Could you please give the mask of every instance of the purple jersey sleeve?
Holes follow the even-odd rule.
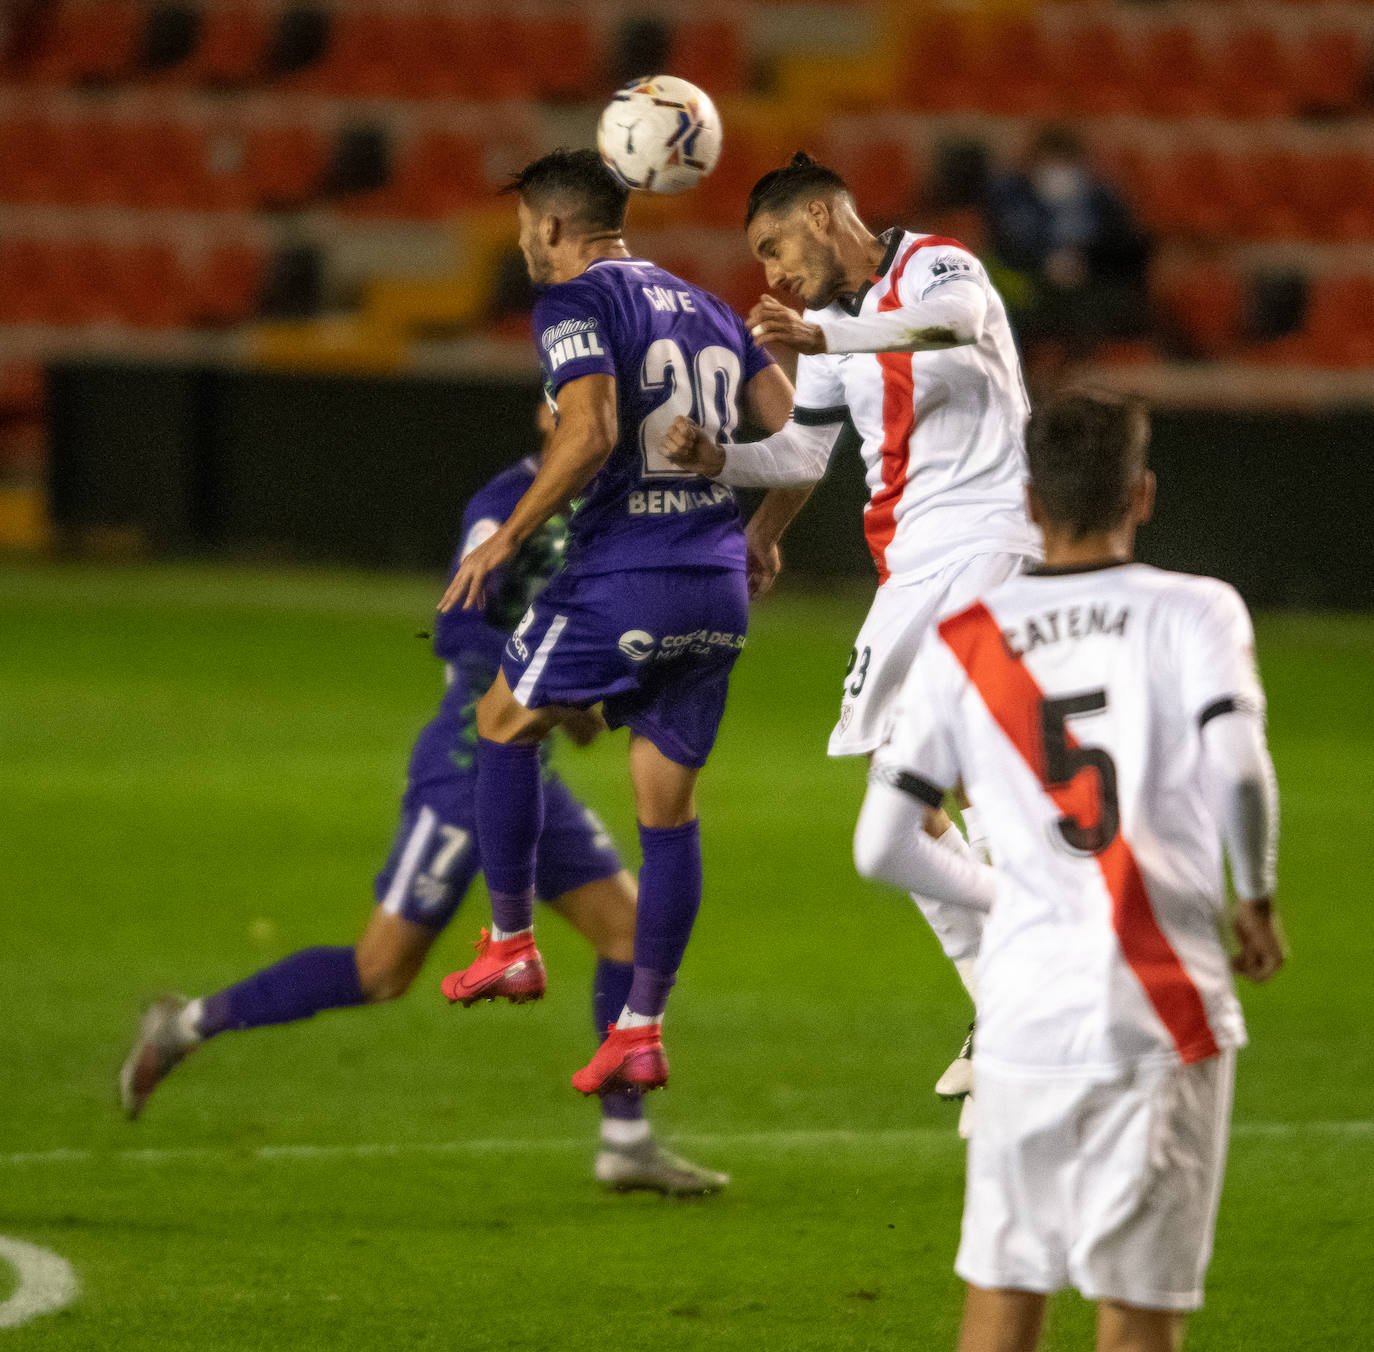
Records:
[[[574,280],[543,292],[536,302],[533,313],[533,325],[540,362],[547,388],[555,394],[564,384],[590,374],[616,375],[616,366],[609,335],[612,325],[606,312],[606,297],[601,288]]]

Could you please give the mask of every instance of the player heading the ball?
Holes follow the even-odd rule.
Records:
[[[487,579],[555,512],[570,511],[567,563],[521,620],[502,654],[501,671],[478,703],[476,828],[493,909],[493,931],[483,934],[476,963],[444,979],[443,992],[452,1001],[536,999],[544,990],[544,968],[532,935],[536,845],[543,810],[538,745],[569,712],[601,702],[609,726],[630,728],[629,763],[642,849],[633,979],[623,1010],[598,1054],[572,1081],[582,1093],[661,1086],[668,1076],[660,1025],[703,893],[695,789],[723,716],[729,675],[747,630],[746,541],[733,491],[672,464],[659,449],[667,428],[679,414],[701,421],[720,441],[732,442],[743,406],[769,430],[782,427],[791,405],[792,386],[727,304],[630,252],[621,236],[628,193],[591,150],[560,151],[532,162],[514,180],[522,252],[538,294],[532,322],[548,396],[557,409],[558,426],[535,479],[499,529],[461,561],[440,610],[480,605]]]

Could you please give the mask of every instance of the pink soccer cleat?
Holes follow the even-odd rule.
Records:
[[[572,1076],[572,1086],[585,1095],[596,1093],[629,1090],[647,1091],[665,1086],[668,1078],[668,1062],[662,1045],[660,1024],[650,1024],[645,1026],[623,1029],[613,1025],[608,1028],[608,1035],[589,1064]]]
[[[451,973],[442,979],[441,990],[450,1003],[460,1003],[466,1008],[476,1001],[503,998],[517,1004],[541,999],[545,992],[546,978],[544,965],[530,933],[499,941],[492,939],[488,930],[483,927],[480,939],[473,945],[479,957],[469,967]]]

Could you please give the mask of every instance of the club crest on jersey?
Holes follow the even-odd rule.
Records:
[[[568,361],[594,356],[605,356],[605,350],[600,342],[595,318],[565,320],[544,330],[541,341],[547,353],[550,371],[555,371]]]

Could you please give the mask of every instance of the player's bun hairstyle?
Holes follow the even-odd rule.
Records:
[[[788,165],[769,172],[757,181],[749,195],[746,211],[746,228],[761,210],[781,214],[805,198],[837,192],[848,193],[847,185],[837,172],[821,164],[804,151],[797,151]]]
[[[588,232],[602,230],[620,231],[623,225],[630,192],[609,173],[596,150],[569,150],[560,148],[532,162],[512,176],[501,192],[516,193],[530,208],[543,207],[556,201],[567,203],[574,208],[569,222]]]
[[[1026,435],[1031,487],[1048,518],[1061,527],[1071,528],[1076,538],[1111,529],[1124,519],[1129,509],[1131,488],[1145,468],[1150,425],[1147,408],[1142,400],[1105,391],[1079,390],[1060,394],[1033,412]]]

